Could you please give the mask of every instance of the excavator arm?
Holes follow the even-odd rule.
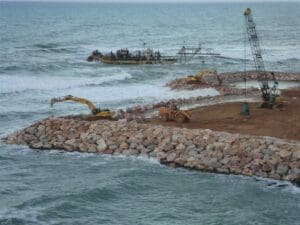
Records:
[[[93,103],[86,99],[77,97],[70,95],[66,95],[68,96],[65,96],[57,98],[52,98],[50,102],[51,108],[56,103],[66,101],[72,101],[87,105],[93,115],[94,115],[101,111],[100,109],[96,108],[96,107]]]

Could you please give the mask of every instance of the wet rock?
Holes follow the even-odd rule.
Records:
[[[79,118],[58,118],[46,119],[20,131],[14,133],[3,139],[4,142],[10,144],[28,144],[31,148],[40,149],[56,148],[68,151],[95,152],[106,154],[151,157],[169,165],[186,167],[192,169],[214,172],[225,173],[243,174],[249,176],[257,176],[294,181],[300,181],[300,150],[298,142],[288,142],[279,139],[267,137],[258,137],[220,132],[213,131],[206,129],[195,129],[193,130],[170,127],[156,126],[148,124],[138,123],[135,121],[127,122],[127,120],[115,121],[81,121]],[[145,108],[135,108],[139,111],[145,111]],[[182,103],[188,100],[181,99]]]
[[[172,162],[176,159],[177,155],[175,152],[173,152],[169,154],[166,159],[167,162]]]
[[[222,165],[219,161],[218,163],[218,159],[216,158],[211,158],[210,160],[209,158],[208,164],[210,167],[215,168],[221,168],[222,166]]]
[[[286,175],[289,169],[289,167],[288,166],[283,164],[279,164],[276,170],[277,173],[282,176]]]
[[[97,146],[94,144],[88,144],[88,152],[93,153],[97,152]]]
[[[30,146],[31,148],[36,149],[42,149],[43,148],[43,144],[40,142],[36,143],[35,143]]]
[[[96,141],[97,145],[96,149],[98,150],[96,151],[102,152],[106,150],[107,149],[107,145],[104,139],[100,139]],[[109,149],[114,150],[112,148]]]

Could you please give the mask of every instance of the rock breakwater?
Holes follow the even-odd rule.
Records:
[[[34,149],[61,149],[67,151],[72,151],[87,152],[118,155],[128,155],[150,157],[154,158],[165,164],[210,172],[239,174],[249,176],[256,176],[290,181],[300,184],[300,142],[289,141],[268,137],[251,136],[221,132],[217,132],[206,129],[186,129],[140,123],[133,121],[127,122],[126,120],[112,121],[86,121],[74,118],[47,118],[29,127],[14,133],[3,139],[6,144],[14,144],[27,145]]]
[[[246,80],[257,80],[257,72],[255,71],[248,71],[244,72],[232,72],[220,73],[221,78],[222,78],[224,83],[229,84],[240,81],[243,81],[246,77]],[[300,73],[283,72],[275,71],[277,72],[273,72],[275,77],[278,81],[300,81]],[[272,78],[271,71],[267,71],[268,79],[272,80]]]
[[[257,81],[257,73],[254,71],[248,71],[244,72],[229,72],[217,74],[217,73],[212,74],[210,73],[204,74],[201,79],[201,82],[189,83],[186,77],[173,80],[165,85],[173,90],[180,90],[184,89],[191,90],[202,88],[206,88],[211,87],[217,89],[220,93],[224,95],[235,94],[244,94],[244,90],[236,88],[230,85],[236,82],[240,82],[246,79],[247,81],[252,80]],[[275,78],[279,81],[300,81],[300,73],[275,72],[274,73]],[[259,89],[255,88],[248,87],[247,92],[250,93],[254,93],[259,91]],[[271,72],[267,72],[268,79],[273,80]]]

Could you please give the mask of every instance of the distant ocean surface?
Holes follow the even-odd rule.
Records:
[[[152,103],[172,98],[217,94],[211,89],[176,92],[170,90],[163,85],[172,79],[194,73],[204,68],[214,68],[221,72],[244,70],[246,57],[246,69],[253,69],[249,46],[245,39],[243,11],[251,6],[260,36],[267,70],[300,72],[300,3],[167,4],[112,4],[90,3],[34,3],[0,2],[0,138],[37,120],[50,116],[84,113],[89,112],[84,106],[70,103],[59,104],[52,110],[49,105],[49,100],[54,97],[70,94],[90,99],[100,107],[115,109],[141,104]],[[155,161],[138,158],[132,158],[52,151],[33,151],[23,146],[11,146],[0,144],[0,224],[149,224],[153,224],[258,225],[300,225],[300,189],[286,182],[277,182],[281,187],[269,184],[274,181],[237,176],[212,174],[165,167]],[[198,45],[199,41],[204,49],[211,49],[219,53],[221,57],[195,58],[187,64],[126,66],[114,66],[87,62],[86,58],[93,50],[110,51],[120,48],[141,49],[144,43],[166,55],[174,55],[182,45]]]

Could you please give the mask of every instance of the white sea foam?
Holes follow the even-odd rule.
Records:
[[[164,87],[158,84],[127,84],[129,85],[107,86],[84,88],[75,88],[70,90],[69,94],[76,96],[80,96],[91,100],[99,104],[108,106],[115,102],[120,104],[122,104],[116,107],[119,108],[126,107],[129,102],[132,105],[145,104],[158,102],[163,100],[167,100],[175,98],[185,98],[201,96],[214,96],[219,94],[219,92],[212,88],[193,90],[173,91],[166,87]]]
[[[214,96],[219,94],[219,92],[212,88],[193,90],[174,91],[164,86],[159,82],[155,83],[117,83],[110,86],[109,85],[97,86],[76,86],[69,89],[61,89],[55,90],[55,94],[51,91],[31,93],[32,92],[26,92],[14,96],[15,104],[11,104],[7,97],[1,100],[0,110],[3,115],[7,116],[11,114],[18,117],[21,113],[25,115],[31,115],[39,113],[43,113],[45,117],[50,115],[55,116],[69,114],[88,113],[87,108],[80,104],[69,102],[64,103],[66,104],[57,104],[54,108],[50,108],[49,103],[50,98],[67,95],[69,94],[89,99],[98,106],[114,109],[124,108],[136,105],[151,104],[175,98],[185,98],[201,96]]]
[[[148,163],[155,164],[159,164],[160,165],[159,159],[158,161],[157,159],[150,157],[143,156],[139,156],[134,158],[138,159],[136,160],[144,161]]]
[[[117,155],[103,154],[105,155],[101,155],[104,159],[108,160],[117,159],[127,160],[136,161],[143,161],[147,163],[161,165],[159,161],[156,159],[151,157],[143,156],[128,156],[121,154]]]
[[[106,82],[117,81],[128,79],[132,77],[130,74],[125,71],[121,70],[122,71],[117,71],[111,74],[105,76],[101,75],[106,73],[104,72],[99,72],[100,76],[58,76],[60,75],[51,76],[19,75],[0,75],[0,94],[16,93],[31,90],[54,90],[67,89],[77,87],[91,86],[95,85],[99,85]]]

